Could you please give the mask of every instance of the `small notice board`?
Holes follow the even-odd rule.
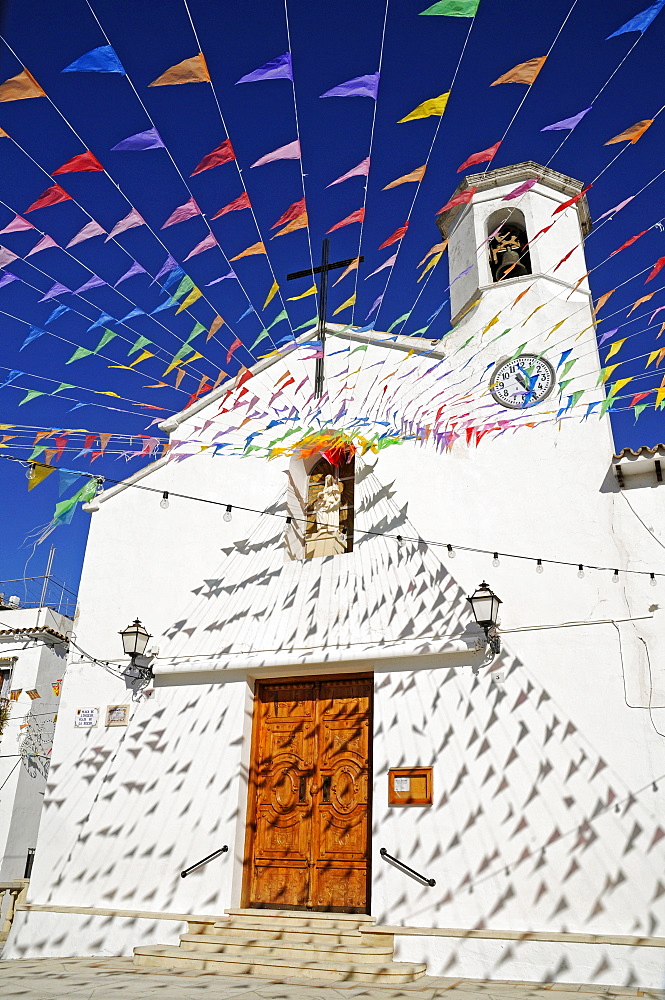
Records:
[[[394,768],[389,770],[389,781],[388,804],[392,806],[427,806],[432,804],[432,767],[417,767],[415,768]]]
[[[98,726],[99,711],[98,707],[76,708],[75,721],[75,726],[82,728],[90,728]]]

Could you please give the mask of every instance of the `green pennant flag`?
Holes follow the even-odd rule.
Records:
[[[312,327],[318,323],[318,316],[316,316],[309,320],[295,328],[294,327],[294,332],[303,329]]]
[[[599,413],[599,418],[602,418],[609,409],[611,409],[615,402],[615,398],[611,397],[607,398],[602,402]]]
[[[567,379],[569,380],[564,380],[559,383],[559,395],[561,396],[567,387],[573,379]]]
[[[173,356],[171,364],[178,361],[182,360],[186,354],[190,353],[190,351],[196,350],[187,345],[185,345]]]
[[[635,421],[636,423],[640,415],[643,411],[649,404],[640,404],[635,406],[634,409]]]
[[[354,353],[357,351],[366,351],[368,346],[367,344],[363,344],[356,347],[351,351],[349,353],[349,357]]]
[[[71,497],[56,504],[53,519],[54,521],[61,520],[77,502],[83,503],[94,498],[97,488],[97,480],[91,477],[86,484]]]
[[[185,343],[188,344],[208,328],[199,322],[197,322],[188,337]]]
[[[58,387],[53,391],[52,396],[63,390],[75,388],[75,386],[70,384],[64,383],[60,383]]]
[[[428,8],[420,13],[421,15],[446,16],[473,18],[476,14],[480,0],[439,0]]]
[[[392,332],[392,331],[399,323],[407,320],[411,314],[411,310],[396,319],[388,328],[388,333]]]
[[[494,343],[497,340],[504,336],[508,333],[510,332],[511,328],[508,328],[496,337],[491,340],[490,343]]]
[[[171,301],[175,302],[183,295],[190,291],[194,288],[194,282],[190,276],[185,275],[179,284],[177,290],[173,295]]]
[[[105,331],[96,348],[91,352],[94,354],[98,353],[104,347],[118,334],[116,332],[105,328]]]
[[[18,405],[20,406],[39,396],[44,395],[44,393],[39,391],[34,390],[30,390],[24,398],[20,401]]]
[[[69,364],[88,356],[92,355],[94,351],[82,347],[78,347],[74,353],[66,363]]]
[[[255,347],[263,340],[267,337],[269,337],[269,333],[267,329],[263,329],[253,344],[248,348],[251,353]]]
[[[561,377],[564,378],[568,373],[572,367],[576,362],[577,358],[573,358],[568,360],[565,364],[563,368],[561,373]]]
[[[147,345],[153,343],[150,339],[144,336],[140,336],[129,350],[128,352],[128,356],[131,356],[132,354],[141,350]]]
[[[285,309],[282,310],[266,328],[268,331],[280,322],[288,319],[288,315]]]
[[[474,335],[473,335],[467,339],[457,350],[454,354],[458,353],[469,345],[474,338]]]
[[[578,403],[580,398],[584,394],[585,390],[577,390],[568,397],[568,404],[567,409],[574,407]]]
[[[29,457],[28,461],[32,461],[36,459],[45,450],[50,446],[47,443],[42,445],[37,445],[34,449],[32,453]]]

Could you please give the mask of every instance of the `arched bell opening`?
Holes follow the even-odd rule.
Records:
[[[499,210],[488,218],[487,227],[489,263],[493,281],[497,282],[530,274],[532,270],[525,219],[523,213],[517,208]]]

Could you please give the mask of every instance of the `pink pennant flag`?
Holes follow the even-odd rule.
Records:
[[[45,235],[25,257],[28,257],[45,249],[52,247],[58,247],[58,244],[49,235]]]
[[[17,214],[11,222],[0,231],[1,234],[26,230],[34,228],[34,226],[26,220]]]
[[[218,244],[215,236],[211,231],[207,237],[206,237],[198,244],[194,248],[184,259],[184,262],[193,256],[219,245]]]
[[[17,255],[11,251],[4,247],[0,247],[0,267],[4,267],[11,263],[17,259]]]
[[[160,228],[163,229],[191,218],[200,215],[201,211],[193,197],[191,197],[187,202],[175,209],[166,221]]]
[[[540,178],[533,178],[524,182],[504,196],[502,200],[506,201],[508,200],[512,200],[521,196],[531,190],[538,182]]]
[[[395,254],[388,259],[376,269],[368,275],[366,276],[365,280],[379,272],[384,269],[388,267],[392,267],[396,262],[397,258],[397,254]]]
[[[233,354],[238,347],[241,346],[242,342],[237,336],[236,338],[229,348],[227,352],[226,359],[226,363],[228,364]]]
[[[501,144],[500,140],[493,145],[482,151],[475,153],[470,156],[458,167],[457,172],[460,172],[470,166],[485,162],[491,162],[496,155]]]
[[[137,227],[145,224],[145,222],[136,209],[132,208],[128,214],[116,224],[106,238],[105,243],[109,240],[131,228]]]
[[[329,187],[341,183],[355,176],[368,176],[370,167],[370,159],[368,156],[355,167],[326,186]]]
[[[65,245],[69,248],[88,239],[101,235],[106,235],[106,231],[95,221],[93,220],[87,224]]]
[[[598,217],[597,222],[618,212],[619,211],[632,201],[635,196],[631,196],[623,201],[621,203],[607,211]]]
[[[261,157],[250,166],[253,168],[283,159],[299,159],[301,155],[299,140],[295,140]]]

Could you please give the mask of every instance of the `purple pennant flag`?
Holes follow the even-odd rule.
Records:
[[[236,279],[237,281],[237,276],[233,270],[226,274],[207,283],[206,282],[206,287],[212,285],[213,285],[226,279]]]
[[[5,272],[0,279],[0,288],[16,280],[20,280],[15,275],[10,272]]]
[[[322,98],[337,96],[342,97],[368,97],[376,100],[378,91],[380,73],[376,73],[357,77],[344,82],[332,88],[319,96]]]
[[[56,281],[52,286],[39,301],[42,302],[49,300],[63,293],[70,293],[71,289]]]
[[[168,255],[166,260],[151,283],[152,284],[161,279],[165,275],[169,273],[178,266],[177,261],[170,255]]]
[[[79,288],[75,290],[75,294],[81,294],[94,288],[106,285],[107,283],[97,275],[93,275],[90,279]]]
[[[540,130],[541,132],[555,130],[571,130],[575,128],[584,117],[592,108],[590,105],[589,107],[571,117],[547,126]]]
[[[370,310],[364,320],[370,319],[369,318],[375,310],[379,308],[383,300],[383,293],[375,301]]]
[[[239,79],[236,84],[265,80],[278,79],[286,79],[293,80],[291,54],[288,52],[269,61],[262,66]]]
[[[122,282],[138,274],[146,273],[145,268],[136,261],[135,260],[128,270],[114,283],[114,287],[116,287]]]
[[[502,200],[512,200],[525,194],[534,186],[538,183],[539,178],[533,178],[524,182],[520,185],[509,192]],[[494,236],[499,231],[498,229],[491,235]]]
[[[606,341],[616,333],[621,328],[615,328],[605,332],[602,336],[598,342],[599,348]]]
[[[128,137],[111,148],[111,151],[139,151],[158,148],[166,148],[156,128],[152,128]]]

